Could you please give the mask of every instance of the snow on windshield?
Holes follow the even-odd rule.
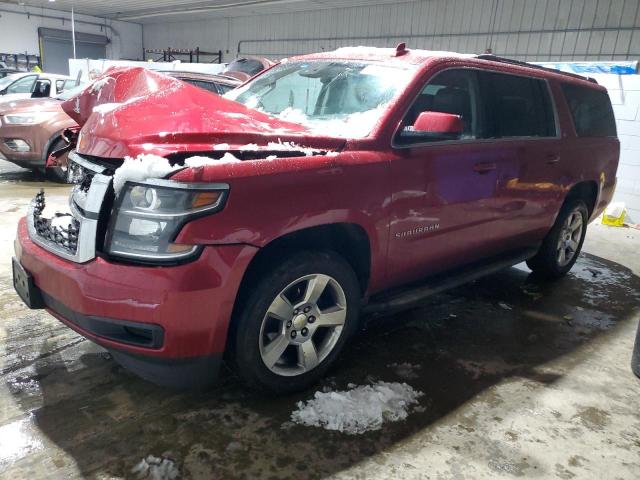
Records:
[[[413,75],[413,67],[390,66],[369,62],[339,61],[311,61],[307,62],[288,62],[275,67],[248,84],[226,94],[226,98],[240,102],[249,107],[288,121],[305,125],[320,134],[349,138],[359,138],[368,136],[394,97],[407,85]]]

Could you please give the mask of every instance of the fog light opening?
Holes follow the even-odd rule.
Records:
[[[17,152],[28,152],[31,150],[29,144],[23,140],[19,139],[6,139],[4,143],[10,149]]]

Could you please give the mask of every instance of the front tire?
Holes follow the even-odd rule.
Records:
[[[248,287],[252,289],[237,319],[233,344],[233,356],[238,373],[251,386],[278,394],[285,394],[306,389],[320,379],[338,356],[348,339],[357,327],[360,307],[360,287],[354,271],[343,258],[332,252],[302,252],[293,255],[260,277],[256,284]]]
[[[541,247],[536,256],[527,261],[529,268],[537,275],[550,279],[562,277],[571,269],[579,256],[586,234],[588,218],[588,210],[583,200],[573,200],[566,203],[561,209],[554,225],[545,238]]]

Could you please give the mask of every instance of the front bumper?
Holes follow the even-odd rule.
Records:
[[[4,159],[25,168],[33,168],[44,167],[44,164],[41,153],[35,152],[17,152],[4,148],[5,149],[0,148],[0,159]]]
[[[45,306],[50,313],[82,335],[112,351],[114,358],[144,377],[161,384],[172,375],[168,368],[172,366],[178,380],[196,377],[217,365],[225,348],[227,333],[232,310],[243,274],[257,249],[246,245],[207,246],[198,259],[190,263],[168,267],[153,267],[112,263],[100,257],[84,263],[76,263],[62,258],[34,243],[28,233],[26,221],[22,219],[19,224],[15,247],[17,260],[32,277],[36,287],[41,291]],[[132,343],[131,337],[117,337],[130,326],[134,333],[140,325],[150,327],[143,330],[161,332],[151,343],[145,345]]]

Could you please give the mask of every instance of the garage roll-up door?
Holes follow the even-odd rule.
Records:
[[[42,61],[43,67],[43,71],[50,73],[69,74],[68,59],[73,57],[72,35],[70,31],[40,27],[38,30]],[[106,36],[76,32],[76,58],[102,59],[106,57],[106,45],[110,42]]]

